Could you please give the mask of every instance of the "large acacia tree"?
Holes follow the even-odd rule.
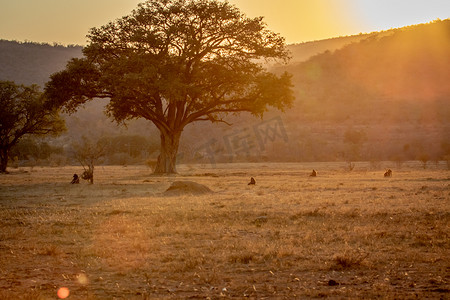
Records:
[[[19,85],[9,81],[0,81],[0,173],[5,173],[7,168],[9,153],[12,147],[18,143],[20,139],[27,135],[44,135],[51,134],[55,135],[65,130],[65,123],[60,117],[56,108],[42,96],[43,94],[36,85],[27,86]]]
[[[268,59],[287,61],[289,55],[282,37],[267,29],[262,17],[249,18],[229,3],[216,0],[149,0],[141,4],[129,15],[101,27],[91,29],[88,35],[89,43],[83,50],[84,58],[70,60],[65,70],[54,74],[46,87],[47,96],[65,107],[68,112],[74,112],[80,104],[95,98],[110,98],[107,111],[116,121],[121,122],[136,118],[144,118],[151,121],[160,131],[161,146],[155,173],[174,173],[180,137],[185,126],[197,121],[226,122],[224,118],[228,114],[247,112],[260,116],[271,106],[280,109],[290,105],[293,99],[290,74],[283,74],[278,76],[268,72],[262,65]]]

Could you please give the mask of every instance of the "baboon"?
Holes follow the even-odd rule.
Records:
[[[392,177],[392,170],[390,169],[386,169],[388,170],[384,173],[384,177]]]
[[[73,180],[72,178],[71,184],[78,184],[80,183],[79,176],[76,174],[73,175]]]
[[[256,183],[255,179],[252,177],[251,178],[250,183],[247,184],[250,185],[255,185]]]
[[[316,177],[317,176],[317,172],[313,169],[311,174],[308,176],[312,177]]]

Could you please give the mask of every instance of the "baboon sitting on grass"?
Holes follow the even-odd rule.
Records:
[[[73,180],[72,178],[71,184],[78,184],[80,183],[79,176],[76,174],[73,175]]]
[[[250,183],[247,184],[250,185],[255,185],[256,183],[255,179],[252,177],[251,178]]]
[[[317,176],[317,172],[313,169],[311,174],[308,176],[312,177],[316,177]]]
[[[392,171],[393,170],[389,169],[384,173],[384,177],[392,177]]]

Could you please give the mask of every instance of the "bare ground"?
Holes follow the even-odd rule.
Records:
[[[156,177],[146,167],[97,167],[94,186],[83,182],[78,185],[69,185],[73,173],[80,172],[79,167],[19,169],[0,177],[0,299],[56,299],[58,288],[67,287],[71,293],[68,299],[242,299],[375,298],[398,299],[450,299],[450,173],[444,165],[423,169],[420,164],[412,162],[397,169],[383,163],[394,171],[393,178],[383,178],[383,169],[371,170],[369,164],[358,163],[352,172],[345,171],[345,164],[330,163],[292,164],[237,164],[210,166],[181,166],[178,176]],[[165,196],[163,192],[175,181],[188,180],[206,185],[213,190],[214,194]],[[313,168],[318,170],[318,178],[308,176]],[[256,186],[246,185],[252,175],[256,180]]]

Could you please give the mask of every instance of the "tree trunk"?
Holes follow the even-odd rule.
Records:
[[[172,174],[176,173],[176,158],[178,151],[179,143],[181,132],[172,133],[161,131],[160,134],[161,141],[160,152],[154,172],[154,174]]]
[[[90,184],[94,184],[94,167],[93,162],[89,167],[89,171],[90,175],[89,182]]]
[[[0,173],[7,173],[6,168],[7,170],[8,156],[8,149],[6,148],[1,148],[0,151]]]
[[[94,167],[93,163],[91,163],[88,165],[88,169],[84,171],[81,177],[82,177],[82,179],[86,180],[90,183],[88,184],[93,184],[94,182]],[[84,169],[84,166],[83,167]]]

